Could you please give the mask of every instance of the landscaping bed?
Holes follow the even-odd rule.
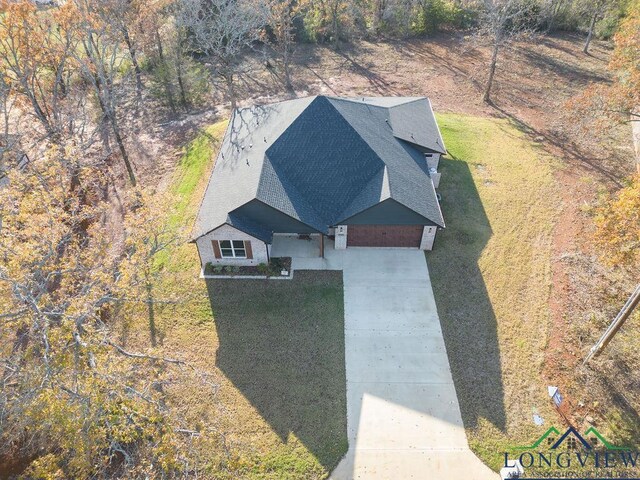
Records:
[[[268,264],[263,263],[253,266],[232,266],[214,265],[207,263],[203,272],[205,276],[222,277],[228,276],[233,277],[277,277],[286,278],[291,277],[292,273],[291,268],[291,257],[276,257],[271,259]],[[281,274],[286,270],[286,275]]]

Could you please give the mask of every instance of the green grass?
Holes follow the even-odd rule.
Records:
[[[260,416],[259,422],[265,422],[278,439],[269,446],[262,458],[255,458],[244,474],[251,478],[319,478],[329,472],[346,451],[346,385],[344,355],[344,334],[341,273],[337,272],[297,273],[293,281],[212,280],[207,282],[215,319],[220,348],[217,353],[217,365]],[[241,432],[258,427],[254,425],[233,425],[231,432]]]
[[[185,424],[209,433],[197,439],[195,455],[214,478],[299,479],[325,478],[347,450],[346,423],[346,384],[344,360],[344,335],[341,273],[336,272],[298,273],[292,281],[228,280],[206,282],[198,278],[199,262],[195,244],[183,243],[165,252],[157,262],[165,270],[163,290],[183,300],[178,305],[158,306],[156,326],[162,344],[158,347],[162,354],[186,360],[204,371],[213,372],[218,389],[213,400],[206,385],[173,380],[166,390],[173,408]],[[174,205],[166,214],[171,228],[184,237],[190,232],[212,167],[213,155],[224,133],[226,122],[220,122],[208,128],[189,144],[176,169],[174,179],[169,189]],[[146,322],[142,320],[130,335],[140,341],[147,341]]]
[[[227,121],[221,121],[206,128],[189,144],[175,171],[175,176],[170,190],[176,200],[170,220],[171,224],[177,226],[191,226],[201,199],[195,195],[197,187],[203,184],[203,179],[208,179],[208,174],[212,166],[212,152],[217,149],[227,126]]]
[[[441,161],[442,180],[439,189],[447,228],[439,234],[433,251],[426,256],[466,430],[471,447],[482,460],[496,470],[500,467],[503,451],[513,445],[529,444],[551,425],[562,425],[550,404],[541,374],[550,321],[549,298],[551,283],[552,237],[558,206],[558,189],[553,176],[554,162],[506,120],[446,114],[437,116],[444,139],[452,158]],[[533,408],[545,418],[546,424],[537,428],[532,421]]]
[[[209,175],[213,165],[214,158],[213,154],[218,148],[227,126],[228,121],[220,121],[202,130],[186,147],[184,153],[175,169],[172,181],[168,191],[168,196],[173,203],[167,206],[167,212],[160,212],[167,217],[167,224],[171,233],[185,242],[189,239],[193,225]],[[191,245],[184,243],[175,249],[163,250],[156,255],[155,264],[158,268],[165,268],[173,272],[188,271],[192,264]]]

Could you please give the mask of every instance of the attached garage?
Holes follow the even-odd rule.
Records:
[[[349,225],[348,229],[347,246],[380,247],[408,247],[419,248],[421,242],[423,231],[423,225]]]

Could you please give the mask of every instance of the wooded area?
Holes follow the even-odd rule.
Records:
[[[443,32],[467,37],[471,44],[490,46],[491,56],[482,73],[478,97],[491,106],[494,80],[504,49],[522,38],[542,38],[555,32],[572,32],[584,36],[584,48],[573,55],[588,55],[593,37],[612,41],[611,82],[596,82],[565,106],[577,120],[571,126],[577,136],[606,131],[612,125],[640,120],[640,2],[636,0],[309,0],[261,2],[250,0],[71,0],[41,7],[29,1],[0,1],[0,249],[0,475],[24,475],[29,478],[144,478],[172,478],[201,473],[193,464],[185,437],[197,435],[198,426],[187,424],[165,404],[163,389],[177,376],[216,392],[212,374],[178,358],[164,357],[156,351],[129,350],[119,337],[120,328],[134,317],[148,318],[152,347],[156,345],[154,311],[185,300],[167,287],[162,261],[168,247],[187,242],[168,222],[172,207],[161,186],[150,180],[156,173],[141,175],[135,146],[144,133],[147,110],[167,120],[203,111],[203,105],[218,100],[223,117],[244,100],[237,86],[255,81],[246,70],[246,57],[259,58],[262,70],[275,79],[283,95],[295,95],[297,73],[293,55],[304,44],[325,44],[340,52],[356,39],[403,39]],[[619,191],[606,196],[594,215],[596,252],[615,268],[638,271],[640,179],[622,179]]]

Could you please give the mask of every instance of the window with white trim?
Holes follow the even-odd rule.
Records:
[[[240,240],[220,240],[220,248],[221,256],[225,258],[246,258],[246,251],[244,241]]]

